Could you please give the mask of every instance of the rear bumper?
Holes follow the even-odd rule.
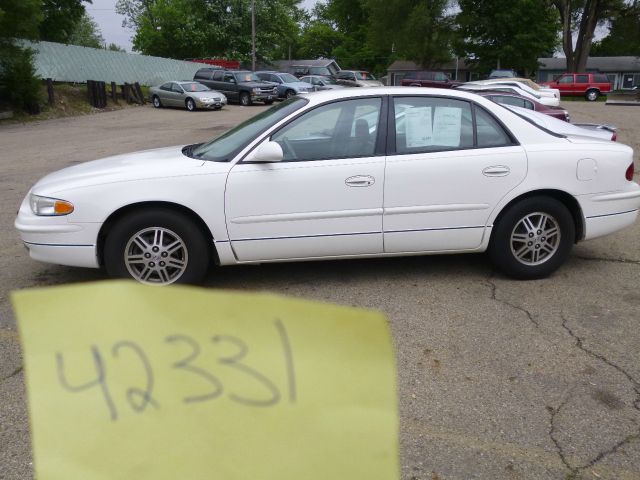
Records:
[[[582,208],[585,220],[584,240],[595,238],[612,233],[632,225],[638,217],[638,213],[640,209],[640,185],[630,182],[627,188],[622,191],[591,195],[582,196],[578,198]]]

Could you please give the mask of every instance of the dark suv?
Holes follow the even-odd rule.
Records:
[[[222,92],[226,96],[229,101],[235,101],[244,106],[250,105],[255,101],[261,101],[268,105],[272,103],[278,96],[276,85],[270,82],[262,81],[254,72],[248,71],[225,70],[207,67],[198,70],[194,76],[194,80],[204,84],[213,89]]]
[[[436,88],[451,88],[461,84],[462,82],[451,80],[446,73],[439,71],[416,71],[412,72],[408,72],[401,81],[401,86],[416,86]]]

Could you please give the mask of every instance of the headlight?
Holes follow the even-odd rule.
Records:
[[[30,206],[33,213],[40,216],[55,216],[68,215],[74,211],[74,206],[70,202],[60,199],[40,196],[32,194],[30,196]]]
[[[201,101],[205,102],[209,102],[213,101],[213,97],[203,97],[202,99],[201,97]]]

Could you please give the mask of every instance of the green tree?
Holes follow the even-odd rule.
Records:
[[[562,47],[567,60],[566,71],[575,72],[581,72],[585,71],[592,44],[596,26],[605,22],[614,17],[624,6],[623,0],[552,0],[552,4],[558,11],[562,27]],[[547,0],[542,0],[542,4],[547,5]],[[574,35],[576,36],[574,48]]]
[[[558,23],[557,13],[551,7],[541,8],[539,0],[459,0],[460,11],[457,17],[459,28],[459,41],[456,52],[478,65],[480,72],[487,73],[493,68],[512,68],[528,76],[538,68],[538,57],[550,55],[557,45]]]
[[[68,40],[69,44],[95,48],[102,48],[104,44],[104,39],[96,22],[85,11],[82,16],[74,28]]]
[[[92,4],[92,0],[41,0],[43,17],[39,28],[41,40],[63,43],[69,43],[70,38],[85,12],[84,2]]]
[[[123,48],[112,42],[107,46],[104,48],[110,51],[126,52],[127,51]]]
[[[21,48],[14,39],[28,39],[33,40],[37,38],[39,25],[42,19],[41,4],[40,0],[4,0],[0,6],[0,103],[7,103],[18,109],[35,110],[39,99],[39,81],[35,75],[33,64],[33,54],[32,50]]]
[[[313,59],[322,57],[327,58],[333,57],[333,50],[343,43],[343,34],[337,31],[333,25],[326,21],[318,19],[313,19],[304,26],[301,33],[296,53],[299,57]]]
[[[377,56],[382,58],[386,55],[388,59],[400,58],[414,61],[425,68],[433,68],[438,67],[452,58],[452,41],[454,37],[453,19],[449,12],[450,0],[364,0],[370,16],[370,22],[368,28],[369,33],[368,38]]]
[[[640,4],[637,0],[626,5],[612,21],[610,30],[608,35],[598,42],[593,44],[591,51],[591,56],[616,56],[620,55],[635,56],[640,56]]]
[[[116,11],[125,16],[124,25],[135,29],[133,48],[141,53],[172,58],[182,58],[214,56],[247,60],[251,58],[251,0],[117,0]],[[301,17],[301,12],[297,5],[300,0],[255,0],[256,32],[256,49],[258,58],[268,61],[274,58],[284,56],[297,37],[299,32],[298,21]]]

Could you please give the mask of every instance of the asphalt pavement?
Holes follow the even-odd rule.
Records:
[[[547,280],[517,282],[494,272],[485,255],[457,255],[277,264],[213,268],[205,284],[206,288],[264,291],[382,310],[389,318],[397,352],[402,480],[487,479],[640,479],[640,222],[631,228],[604,238],[576,245],[567,264]],[[21,354],[8,293],[17,289],[106,279],[104,272],[32,262],[12,226],[17,208],[31,184],[48,172],[86,160],[143,149],[205,141],[265,108],[230,106],[219,112],[188,112],[176,109],[155,110],[149,106],[23,125],[0,125],[0,201],[4,207],[0,212],[0,272],[0,480],[24,480],[32,478],[30,444]],[[634,144],[640,136],[640,108],[612,107],[600,103],[566,102],[574,120],[598,118],[615,124],[630,116],[620,133],[619,142]]]

